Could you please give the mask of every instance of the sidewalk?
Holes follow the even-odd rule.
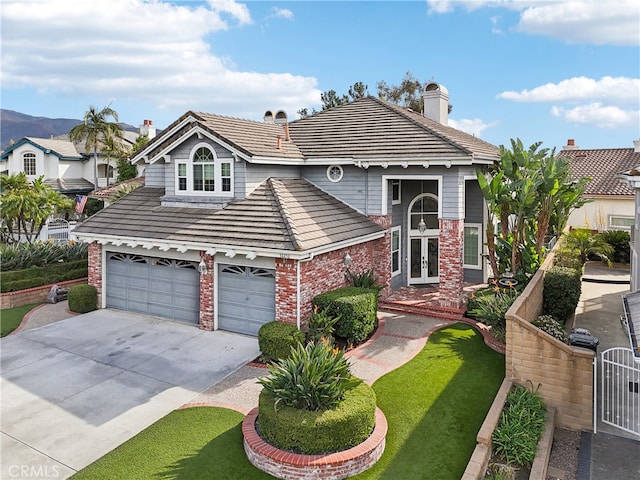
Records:
[[[68,301],[66,300],[53,304],[49,304],[45,303],[36,307],[27,313],[20,324],[12,333],[13,334],[23,330],[27,330],[35,328],[78,315],[68,309]]]

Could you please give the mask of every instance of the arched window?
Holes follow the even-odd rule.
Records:
[[[180,161],[176,163],[176,194],[205,194],[232,195],[232,163],[231,159],[219,159],[210,145],[202,143],[195,146],[191,151],[189,161]]]
[[[35,153],[29,152],[23,153],[23,170],[26,176],[36,176],[36,157]]]
[[[410,207],[410,230],[419,230],[419,225],[422,219],[426,225],[426,230],[439,230],[438,209],[438,197],[432,194],[422,194],[414,200]]]

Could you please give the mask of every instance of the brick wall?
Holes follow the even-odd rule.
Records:
[[[276,283],[275,306],[277,320],[286,323],[297,324],[297,272],[296,261],[288,259],[276,259],[275,266]]]
[[[53,285],[66,288],[78,284],[87,284],[87,277],[83,278],[59,282],[55,284],[50,284],[46,285],[13,292],[9,292],[0,294],[0,309],[13,308],[30,304],[44,302]]]
[[[207,274],[200,274],[200,302],[199,323],[199,327],[204,330],[213,330],[214,326],[214,301],[213,297],[214,287],[214,278],[213,274],[214,270],[214,257],[201,252],[201,256],[207,266]]]
[[[91,242],[88,247],[88,284],[94,286],[97,291],[99,301],[98,302],[100,308],[102,308],[101,300],[100,302],[102,291],[102,246],[96,242]]]
[[[575,430],[590,430],[592,426],[593,402],[593,364],[594,352],[582,348],[569,346],[534,327],[530,322],[542,313],[543,283],[545,273],[553,264],[554,254],[550,255],[506,314],[506,377],[512,377],[519,383],[525,385],[530,381],[535,389],[540,384],[539,393],[548,405],[556,408],[557,422],[560,427]]]
[[[439,290],[440,294],[439,298],[440,306],[448,308],[460,308],[464,302],[463,291],[463,279],[464,281],[463,259],[464,220],[440,219],[440,224],[439,247],[440,252],[439,271]]]

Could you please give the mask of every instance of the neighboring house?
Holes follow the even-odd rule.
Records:
[[[630,245],[631,249],[630,255],[631,261],[630,269],[631,273],[630,284],[630,291],[633,292],[640,290],[640,197],[640,139],[634,142],[634,153],[635,163],[633,167],[621,172],[618,179],[634,192],[634,207],[632,224],[630,229],[631,237],[631,241]]]
[[[569,160],[571,173],[574,179],[589,177],[593,179],[587,184],[584,196],[592,201],[573,211],[568,219],[567,226],[574,228],[584,228],[601,231],[608,230],[629,230],[634,223],[634,192],[632,188],[620,182],[618,176],[622,172],[640,165],[640,151],[638,145],[633,148],[599,149],[581,149],[575,145],[574,139],[570,139],[567,144],[557,156]]]
[[[484,202],[476,180],[476,170],[499,159],[499,149],[473,136],[447,126],[448,91],[433,81],[423,90],[426,116],[368,97],[287,124],[284,112],[266,112],[264,123],[190,111],[178,118],[131,161],[145,164],[145,185],[85,221],[74,232],[78,239],[89,243],[90,283],[99,289],[99,306],[136,311],[199,324],[203,329],[220,329],[255,335],[262,324],[275,319],[302,326],[310,314],[315,295],[344,285],[347,268],[357,273],[372,269],[384,285],[383,296],[403,286],[437,284],[442,309],[459,309],[463,304],[463,282],[483,283],[489,274],[483,256]]]
[[[0,171],[12,175],[23,171],[31,181],[43,175],[46,183],[61,193],[69,195],[80,194],[87,194],[95,189],[94,182],[94,168],[93,157],[91,153],[87,153],[84,142],[76,145],[69,140],[68,134],[50,139],[25,137],[9,147],[0,156]],[[106,158],[99,150],[98,154],[97,171],[98,189],[114,182],[117,177],[116,160]],[[123,131],[123,141],[130,146],[134,144],[139,135],[148,135],[151,139],[155,134],[155,128],[150,120],[146,120],[140,127],[140,133],[127,131]]]

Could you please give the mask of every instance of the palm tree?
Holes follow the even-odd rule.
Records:
[[[568,248],[576,250],[579,254],[583,266],[590,256],[597,256],[603,261],[607,263],[610,268],[611,262],[610,257],[614,251],[613,247],[608,243],[601,236],[592,234],[592,232],[586,229],[575,229],[570,232],[565,234],[565,243]]]
[[[120,126],[116,123],[118,120],[118,113],[108,105],[99,111],[93,106],[89,106],[89,109],[84,113],[83,123],[72,128],[69,133],[69,137],[72,142],[79,142],[84,140],[86,143],[86,153],[93,152],[94,162],[94,188],[98,188],[97,159],[97,153],[98,145],[102,144],[105,138],[110,136],[118,138],[122,138],[122,132]],[[113,122],[108,121],[109,116],[113,118]]]

